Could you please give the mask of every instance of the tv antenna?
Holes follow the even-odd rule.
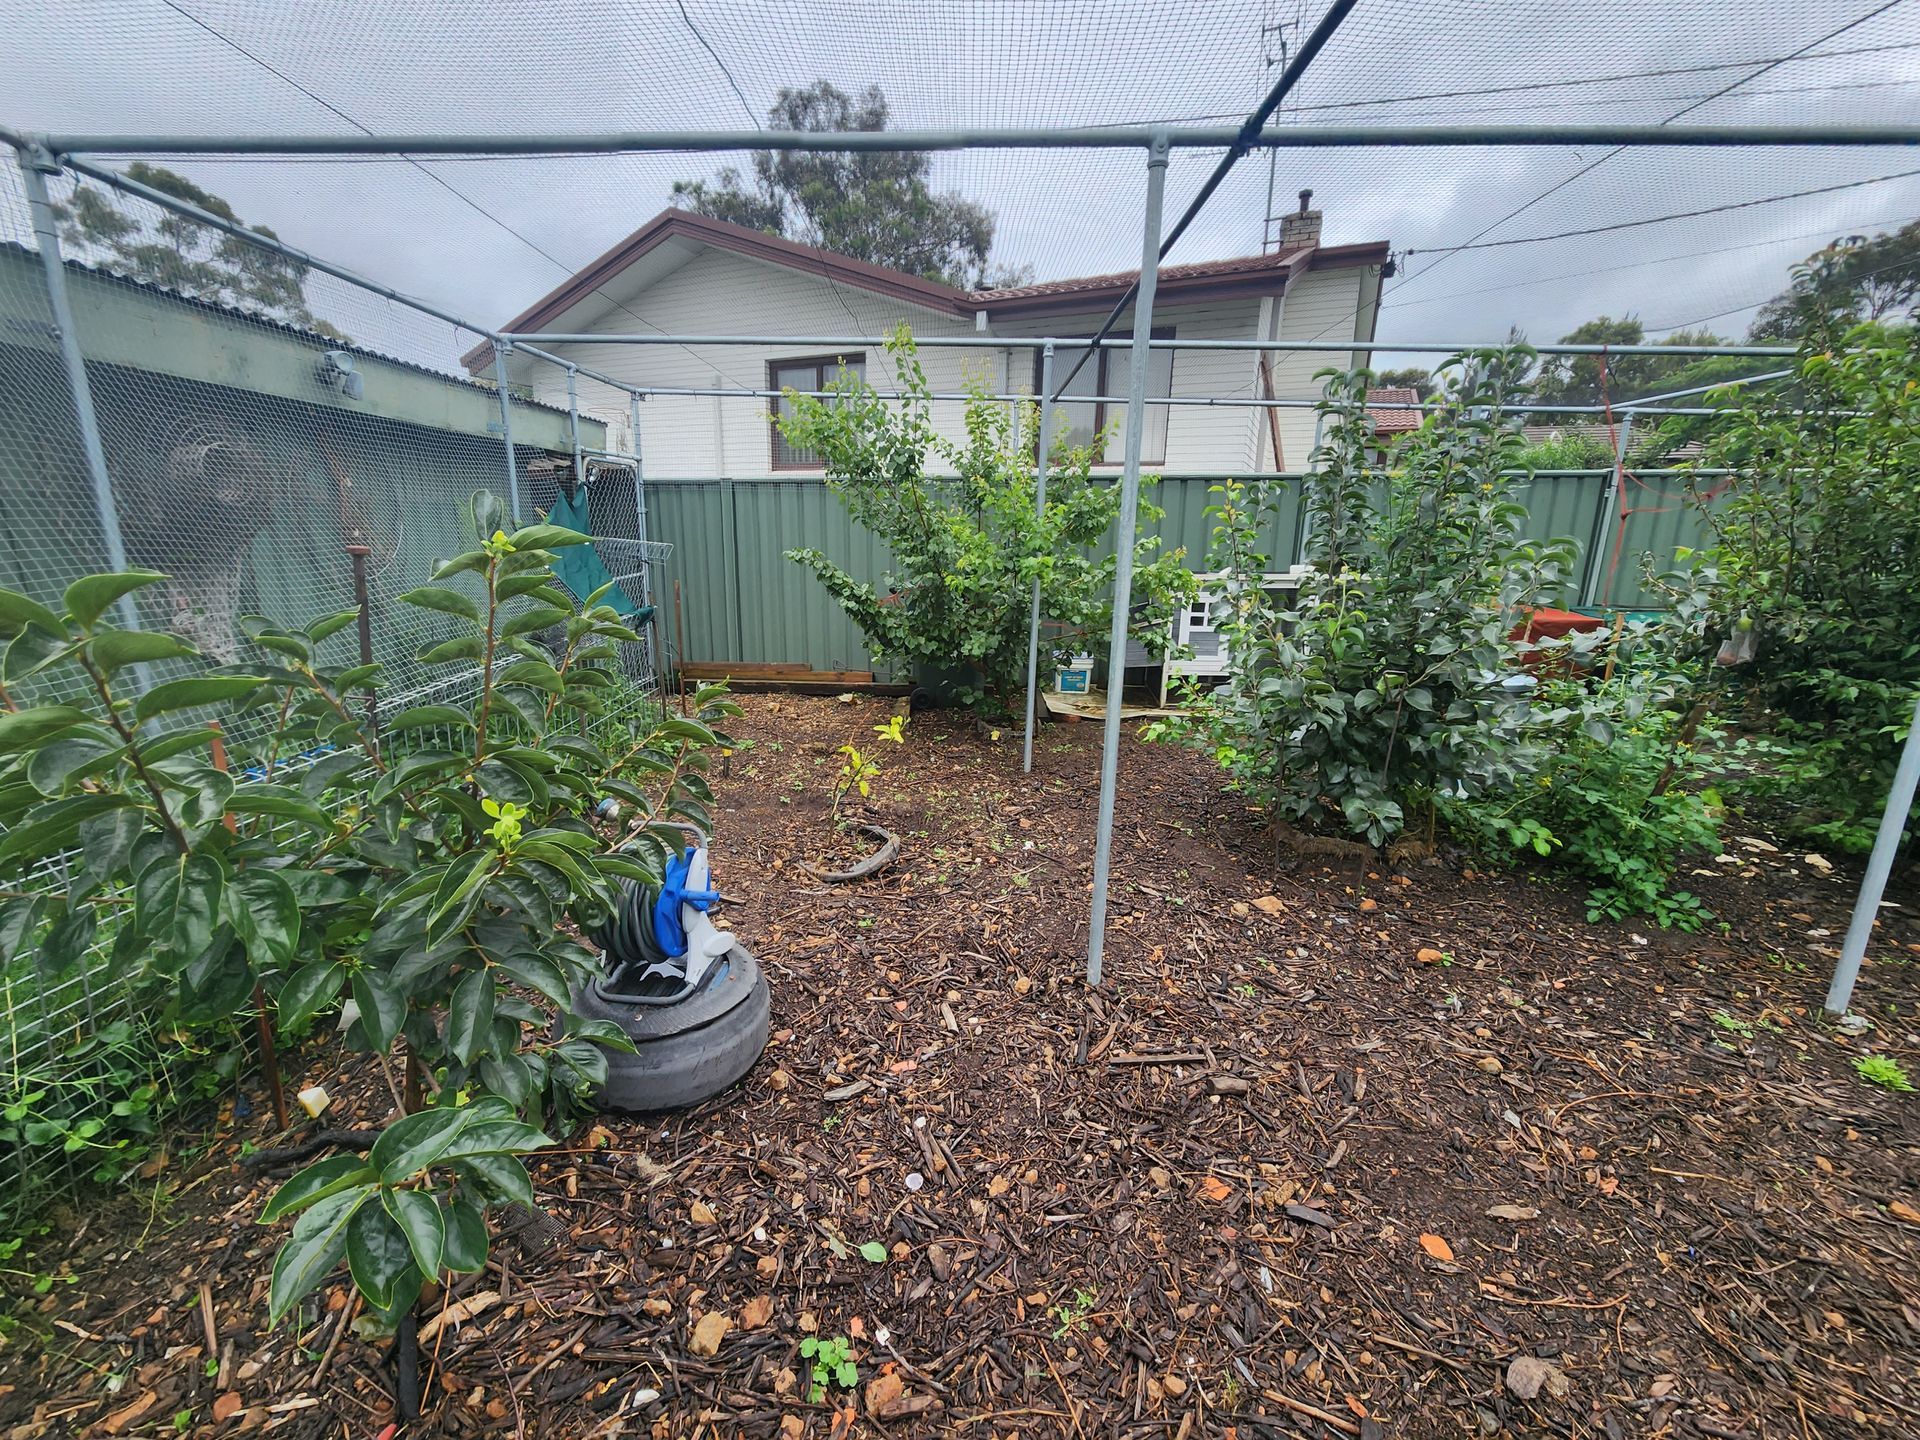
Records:
[[[1269,72],[1288,63],[1291,49],[1291,36],[1299,30],[1299,19],[1263,21],[1259,32],[1263,54],[1263,72]],[[1277,249],[1279,244],[1279,222],[1283,217],[1275,213],[1274,202],[1277,179],[1278,148],[1268,147],[1268,171],[1261,246],[1262,255]],[[1263,91],[1271,83],[1263,77],[1262,85]]]

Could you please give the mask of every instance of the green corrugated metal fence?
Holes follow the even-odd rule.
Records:
[[[776,479],[672,479],[648,481],[649,536],[675,546],[657,594],[671,606],[673,581],[679,583],[685,658],[691,661],[804,664],[816,670],[868,669],[871,664],[860,634],[807,570],[783,557],[788,548],[817,548],[857,578],[879,581],[891,558],[881,540],[854,524],[819,478]],[[1676,546],[1698,544],[1699,525],[1683,498],[1630,484],[1627,500],[1634,509],[1624,526],[1616,523],[1602,565],[1600,604],[1629,609],[1650,608],[1657,600],[1640,585],[1640,554],[1651,551],[1661,569],[1671,564]],[[1607,484],[1606,477],[1548,477],[1521,486],[1516,497],[1530,509],[1530,532],[1538,537],[1571,536],[1581,550],[1583,572]],[[1171,549],[1183,549],[1190,568],[1204,569],[1212,522],[1206,513],[1213,477],[1172,476],[1144,493],[1165,515],[1141,527]],[[1297,487],[1288,487],[1268,535],[1268,552],[1282,568],[1296,555],[1301,523]],[[675,624],[671,608],[663,609],[663,626]],[[1571,603],[1582,591],[1577,585],[1560,603]]]

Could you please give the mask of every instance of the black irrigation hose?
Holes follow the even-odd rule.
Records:
[[[396,1371],[396,1400],[401,1419],[408,1422],[418,1420],[421,1414],[422,1389],[419,1365],[418,1334],[418,1317],[415,1309],[410,1306],[400,1319],[397,1340]]]
[[[900,847],[900,839],[887,829],[876,824],[862,824],[857,829],[870,838],[880,842],[880,848],[845,871],[830,871],[806,861],[800,862],[799,868],[812,877],[828,883],[842,883],[860,880],[878,872],[897,857]]]
[[[239,1163],[247,1169],[265,1169],[270,1173],[283,1168],[289,1171],[322,1150],[336,1147],[361,1152],[369,1150],[382,1132],[371,1129],[325,1129],[317,1132],[306,1139],[289,1147],[258,1150],[241,1158]]]

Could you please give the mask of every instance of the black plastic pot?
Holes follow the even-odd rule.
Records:
[[[914,663],[911,672],[912,691],[910,697],[910,709],[917,713],[924,710],[948,708],[959,704],[961,692],[982,689],[985,677],[977,665],[967,662],[945,665],[938,665],[923,661]]]

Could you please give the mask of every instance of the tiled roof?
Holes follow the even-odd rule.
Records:
[[[1367,391],[1367,409],[1374,419],[1377,433],[1387,435],[1407,433],[1419,429],[1424,419],[1424,412],[1417,408],[1420,403],[1419,391],[1410,387],[1377,387]]]
[[[1261,255],[1161,267],[1159,273],[1160,283],[1192,279],[1252,275],[1269,272],[1282,279],[1296,260],[1312,252],[1313,247],[1303,246]],[[1074,295],[1084,292],[1126,287],[1138,279],[1138,269],[1095,276],[1072,278],[1049,282],[975,291],[974,299],[989,308],[995,303],[1046,296]]]

